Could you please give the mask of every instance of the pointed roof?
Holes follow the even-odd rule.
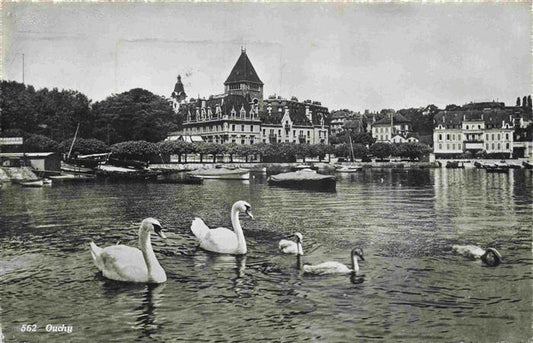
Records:
[[[225,85],[230,83],[243,82],[250,82],[258,84],[263,85],[262,81],[259,78],[254,68],[246,54],[246,50],[242,48],[240,56],[227,79],[224,84]]]

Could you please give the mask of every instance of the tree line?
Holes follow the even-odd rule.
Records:
[[[163,140],[172,131],[178,130],[181,126],[182,118],[174,112],[168,99],[154,94],[144,89],[136,88],[126,92],[112,95],[101,101],[93,103],[86,95],[74,90],[43,89],[35,90],[33,86],[11,81],[1,81],[0,88],[0,106],[2,114],[0,122],[0,129],[2,137],[22,137],[26,140],[35,135],[43,136],[55,142],[60,142],[73,137],[79,124],[78,138],[98,139],[108,145],[131,140],[145,140],[149,142],[157,142]]]

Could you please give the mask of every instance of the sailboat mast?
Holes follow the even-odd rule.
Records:
[[[80,123],[78,123],[76,131],[72,142],[70,147],[69,152],[67,156],[67,159],[69,159],[74,145],[75,141],[77,137],[77,134],[79,129]]]
[[[25,67],[24,58],[24,54],[22,54],[22,82],[24,85],[25,81]]]

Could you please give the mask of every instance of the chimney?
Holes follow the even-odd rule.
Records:
[[[312,123],[312,111],[311,113],[310,109],[308,105],[306,105],[305,110],[305,114],[309,121]]]

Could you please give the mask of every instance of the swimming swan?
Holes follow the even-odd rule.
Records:
[[[302,243],[303,237],[301,233],[297,232],[295,234],[295,241],[288,240],[284,239],[280,240],[279,244],[278,245],[279,249],[284,253],[288,254],[303,255]]]
[[[364,261],[363,250],[360,248],[355,248],[351,251],[352,269],[341,263],[337,262],[325,262],[320,264],[314,265],[304,265],[303,268],[304,273],[317,275],[340,274],[348,274],[352,273],[356,274],[359,270],[359,267],[356,255],[357,256]]]
[[[213,252],[227,254],[241,255],[247,253],[247,248],[245,239],[239,219],[239,215],[242,211],[253,219],[253,216],[251,212],[251,207],[246,201],[238,201],[232,206],[231,213],[231,220],[234,231],[221,227],[215,229],[211,229],[205,224],[203,220],[199,218],[195,218],[191,225],[191,230],[197,239],[200,248]]]
[[[494,248],[489,247],[485,250],[477,246],[471,245],[452,245],[452,251],[463,256],[473,259],[481,259],[482,262],[489,266],[498,266],[501,262],[502,258],[499,252]]]
[[[159,263],[153,251],[150,238],[151,232],[154,232],[163,238],[166,238],[162,231],[162,227],[158,220],[151,218],[147,218],[142,221],[139,230],[139,248],[136,248],[123,245],[115,245],[104,248],[100,248],[93,242],[90,243],[91,254],[94,262],[97,267],[106,278],[118,281],[136,282],[143,283],[164,283],[167,279],[166,273]]]

